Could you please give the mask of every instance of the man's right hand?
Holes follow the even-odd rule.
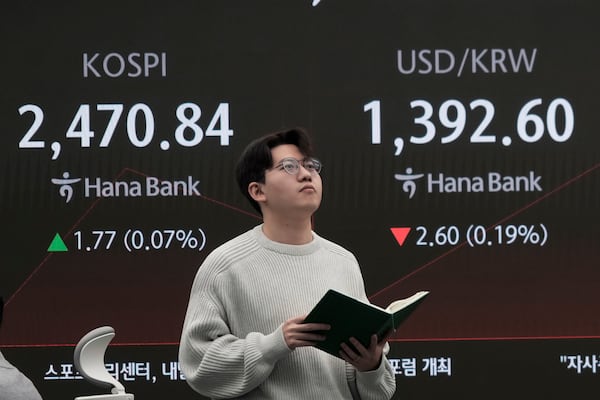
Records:
[[[327,331],[330,329],[330,325],[321,323],[302,323],[307,316],[305,315],[300,316],[289,319],[283,323],[282,329],[285,341],[288,347],[293,350],[298,347],[309,346],[314,346],[317,342],[325,340],[325,336],[321,331]]]

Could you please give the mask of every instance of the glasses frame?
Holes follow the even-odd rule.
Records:
[[[282,159],[279,163],[272,167],[272,169],[276,169],[283,170],[287,173],[291,175],[297,175],[300,170],[300,165],[312,174],[313,173],[319,174],[322,169],[322,163],[318,159],[310,157],[300,160],[296,159],[292,157],[287,157]]]

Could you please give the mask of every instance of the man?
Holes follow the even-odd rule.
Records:
[[[375,334],[368,349],[351,338],[357,352],[344,343],[340,351],[343,361],[313,347],[330,327],[324,324],[303,322],[306,315],[329,288],[366,301],[363,279],[356,258],[344,248],[322,238],[312,231],[312,216],[320,205],[322,196],[321,163],[313,157],[312,144],[304,130],[292,129],[271,134],[255,140],[243,152],[236,168],[236,177],[241,190],[263,217],[263,224],[225,243],[210,253],[196,274],[183,328],[179,354],[180,364],[187,381],[193,389],[210,398],[277,399],[390,399],[395,390],[395,379],[385,355],[388,349],[386,339],[378,342]]]
[[[31,381],[16,368],[5,359],[0,351],[0,400],[40,400],[42,399],[39,393]],[[2,297],[0,297],[0,327],[2,323],[3,311],[4,303]]]

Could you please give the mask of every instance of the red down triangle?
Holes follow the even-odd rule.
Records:
[[[410,227],[392,227],[390,229],[396,240],[400,246],[403,246],[405,240],[409,233],[411,229]]]

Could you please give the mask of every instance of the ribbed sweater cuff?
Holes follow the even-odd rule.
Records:
[[[290,354],[292,351],[287,345],[284,338],[282,328],[282,324],[275,331],[270,334],[263,336],[259,342],[257,343],[259,350],[267,361],[274,362]]]
[[[377,369],[369,371],[364,371],[362,372],[357,370],[357,379],[362,383],[368,385],[374,385],[378,382],[382,380],[386,370],[386,363],[388,363],[387,359],[383,355],[381,361]]]

